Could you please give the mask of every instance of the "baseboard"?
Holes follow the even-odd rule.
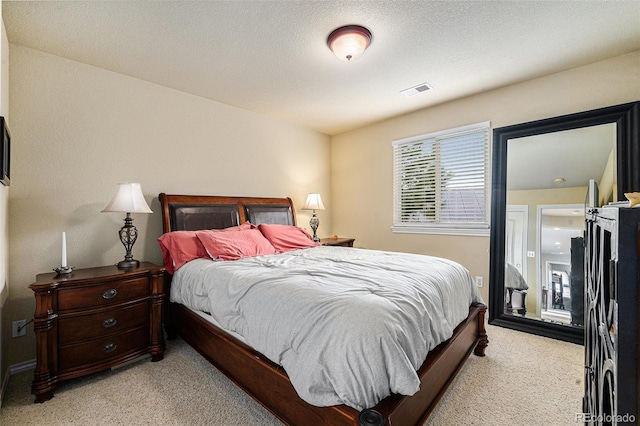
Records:
[[[9,374],[5,374],[3,382],[4,383],[0,383],[0,407],[2,407],[2,403],[7,389],[10,376],[16,374],[35,368],[36,364],[36,359],[23,362],[9,366]]]
[[[2,383],[0,383],[0,411],[3,404],[4,396],[6,392],[8,386],[9,378],[10,374],[5,374],[4,379]]]
[[[8,376],[20,373],[31,369],[35,369],[36,365],[36,361],[37,360],[33,359],[20,363],[11,365],[9,369],[9,374]]]

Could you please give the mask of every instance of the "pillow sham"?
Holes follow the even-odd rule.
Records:
[[[231,232],[223,230],[208,230],[196,232],[196,236],[200,241],[211,259],[215,260],[219,259],[224,260],[236,260],[246,257],[270,254],[275,254],[276,250],[267,239],[263,236],[259,230],[255,228],[245,229],[238,232]]]
[[[206,250],[199,240],[197,239],[195,231],[173,231],[164,234],[158,238],[158,240],[162,253],[165,267],[168,273],[173,274],[179,268],[191,260],[204,257],[208,257]]]
[[[186,263],[197,258],[209,258],[208,254],[205,248],[196,236],[196,231],[173,231],[164,234],[157,239],[162,252],[165,267],[168,273],[172,274],[178,269]],[[255,228],[255,226],[246,221],[244,224],[220,230],[225,232],[234,231],[238,231]]]
[[[317,242],[314,242],[312,237],[308,232],[301,228],[296,226],[277,224],[258,224],[258,229],[277,251],[281,252],[285,252],[297,249],[311,247],[321,245]]]

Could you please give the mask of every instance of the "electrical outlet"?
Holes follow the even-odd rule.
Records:
[[[12,337],[16,337],[25,336],[26,334],[26,320],[17,320],[19,321],[14,321],[12,324]]]
[[[475,278],[476,286],[479,287],[483,287],[483,277],[481,276],[476,276]]]

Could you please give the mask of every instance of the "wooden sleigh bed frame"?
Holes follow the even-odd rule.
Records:
[[[213,325],[191,310],[180,304],[167,302],[165,310],[165,328],[169,339],[179,336],[193,347],[223,373],[275,416],[288,425],[377,426],[387,425],[400,426],[412,426],[420,424],[426,420],[472,351],[478,356],[483,356],[488,342],[485,326],[486,305],[479,304],[470,305],[468,317],[457,326],[452,337],[432,350],[418,371],[421,382],[420,390],[412,396],[392,395],[379,402],[376,406],[361,412],[344,405],[325,407],[312,406],[299,397],[281,366],[273,363],[263,355]],[[162,207],[163,232],[182,230],[217,229],[238,225],[247,221],[255,224],[272,223],[295,225],[295,211],[291,198],[279,198],[169,195],[162,193],[158,196]],[[170,295],[171,276],[167,275],[165,294]]]

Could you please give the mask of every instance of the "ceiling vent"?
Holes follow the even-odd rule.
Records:
[[[423,83],[416,86],[400,91],[400,93],[407,97],[413,96],[417,94],[425,92],[432,89],[433,88],[427,84],[429,83]]]

